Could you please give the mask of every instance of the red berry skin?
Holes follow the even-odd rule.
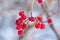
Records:
[[[42,22],[40,30],[41,29],[45,29],[46,25],[43,23]]]
[[[18,32],[18,35],[22,36],[24,32],[22,32],[24,31],[20,29]]]
[[[35,26],[36,30],[37,29],[41,28],[41,24],[40,23],[36,23]]]
[[[26,18],[25,12],[23,10],[19,12],[19,17],[20,15],[23,20],[27,19]]]
[[[22,10],[19,12],[19,16],[23,16],[25,12]]]
[[[22,26],[21,25],[17,25],[16,28],[18,30],[20,30]]]
[[[20,17],[24,20],[26,19],[26,16],[24,15]]]
[[[25,30],[27,29],[28,25],[24,23],[22,25],[22,29]]]
[[[33,22],[35,19],[34,17],[29,17],[29,21]]]
[[[48,21],[49,24],[52,24],[53,21],[52,18],[49,18]]]
[[[17,19],[15,24],[18,25],[20,25],[23,21],[22,17],[21,19],[20,17],[19,19]]]
[[[20,18],[16,20],[16,25],[21,25],[19,24],[23,22],[23,20],[24,19]]]
[[[16,20],[16,24],[15,22],[16,25],[20,25],[19,22],[19,20]]]
[[[41,23],[43,19],[40,15],[37,19],[38,19]]]
[[[43,3],[43,0],[38,0],[38,3],[41,4]]]
[[[20,24],[21,23],[23,22],[23,19],[21,18],[18,19]]]

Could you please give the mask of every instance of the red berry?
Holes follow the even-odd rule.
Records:
[[[21,25],[19,24],[23,22],[23,20],[24,19],[20,18],[16,20],[16,25]]]
[[[19,12],[19,16],[23,16],[25,12],[22,10]]]
[[[35,29],[36,27],[37,29],[41,28],[41,24],[40,23],[36,23],[35,25]]]
[[[33,22],[35,19],[34,17],[29,17],[29,21]]]
[[[23,19],[21,18],[18,19],[20,24],[21,23],[23,22]]]
[[[24,20],[26,19],[26,16],[24,15],[20,17]]]
[[[49,18],[48,21],[49,24],[52,24],[53,21],[52,18]]]
[[[18,32],[18,35],[23,35],[24,31],[23,33],[23,30],[20,29]]]
[[[38,3],[41,4],[43,3],[43,0],[38,0]]]
[[[41,29],[45,29],[46,25],[43,23],[42,22],[40,30]]]
[[[24,30],[29,26],[27,24],[23,23],[22,25],[22,29]]]
[[[40,16],[39,15],[38,19],[40,22],[44,19]]]
[[[19,22],[19,20],[16,20],[16,25],[20,25]]]
[[[21,27],[21,25],[17,25],[16,28],[18,31]]]
[[[25,20],[26,18],[25,13],[24,15],[25,12],[23,10],[19,12],[19,17],[20,15],[22,19]]]

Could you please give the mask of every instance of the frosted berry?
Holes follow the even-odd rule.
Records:
[[[38,3],[41,4],[43,3],[43,0],[38,0]]]
[[[48,21],[49,24],[52,24],[53,21],[52,18],[49,18]]]
[[[33,22],[35,19],[34,17],[29,17],[29,21]]]
[[[39,29],[45,29],[46,25],[43,23],[41,23],[41,28]]]
[[[18,32],[18,35],[23,35],[24,31],[23,33],[23,30],[20,29]]]
[[[28,25],[24,23],[22,24],[22,28],[23,30],[27,29]]]
[[[41,22],[43,19],[40,15],[37,19]]]
[[[40,23],[36,23],[35,25],[35,29],[36,27],[37,29],[41,28],[41,24]]]

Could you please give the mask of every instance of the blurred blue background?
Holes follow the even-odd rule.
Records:
[[[15,23],[16,19],[19,17],[18,14],[19,11],[23,8],[26,12],[26,16],[29,16],[29,7],[31,4],[32,0],[0,0],[0,40],[19,40],[17,39],[22,40],[20,39],[19,38],[19,37],[17,33],[17,29],[16,31],[15,26],[16,28]],[[34,28],[34,25],[33,28],[29,29],[24,35],[22,39],[23,40],[57,40],[58,39],[56,35],[50,27],[48,23],[46,23],[46,29],[42,30],[38,29],[38,30]],[[45,13],[42,8],[41,7],[37,2],[37,0],[36,1],[34,4],[33,9],[33,16],[36,17],[40,15],[38,14]],[[46,4],[48,5],[49,13],[49,14],[53,14],[53,12],[54,12],[58,9],[57,6],[58,1],[56,0],[52,0],[50,5]],[[59,29],[60,31],[60,13],[57,14],[52,16],[53,20],[53,23],[54,25],[58,30],[60,33]],[[46,15],[44,14],[43,16],[44,20],[48,20],[46,18]],[[48,0],[44,0],[44,2],[48,3]],[[27,5],[26,6],[26,4],[27,4]]]

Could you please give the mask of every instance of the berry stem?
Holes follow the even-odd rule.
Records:
[[[32,0],[30,12],[31,12],[31,17],[32,17],[33,5],[35,0]]]
[[[59,14],[60,10],[60,0],[58,0],[58,10],[57,10]]]
[[[60,5],[60,0],[58,0],[58,9]]]
[[[56,26],[55,28],[53,24],[54,23],[50,24],[51,29],[54,31],[58,39],[59,40],[60,40],[60,34],[58,33],[60,33],[56,28]],[[46,14],[47,16],[47,20],[50,16],[48,12],[48,9],[45,3],[43,4],[45,5],[41,5],[41,6]]]

